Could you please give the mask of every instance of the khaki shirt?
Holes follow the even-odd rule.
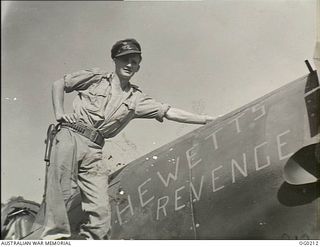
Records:
[[[97,68],[93,68],[95,69],[83,70],[70,74],[64,75],[65,89],[66,94],[67,93],[77,90],[78,94],[74,100],[73,105],[74,111],[77,115],[79,120],[99,130],[106,139],[114,136],[120,132],[133,118],[154,118],[161,122],[163,121],[164,116],[170,107],[168,104],[164,104],[156,101],[142,92],[137,86],[130,84],[128,91],[114,99],[112,97],[111,88],[112,86],[113,74],[107,73]],[[112,99],[113,104],[109,104],[111,99]]]

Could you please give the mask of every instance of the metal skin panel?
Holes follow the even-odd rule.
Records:
[[[112,206],[112,239],[194,239],[192,208],[191,208],[189,187],[187,182],[189,179],[189,170],[184,167],[186,160],[186,156],[178,156],[191,144],[188,140],[172,147],[167,150],[146,156],[140,163],[131,164],[119,174],[118,179],[109,189],[110,199]]]
[[[307,76],[299,79],[225,116],[221,119],[200,128],[170,143],[131,163],[120,172],[111,183],[109,191],[112,207],[112,239],[125,239],[319,239],[319,171],[312,166],[319,166],[319,113],[319,85],[316,73],[313,72]],[[119,211],[128,205],[129,194],[133,210],[128,209],[121,214],[121,224],[119,220]],[[159,177],[159,172],[166,181],[168,174],[172,174],[168,186]],[[305,173],[314,180],[304,180],[303,173]],[[299,176],[301,181],[294,183],[290,181]],[[177,171],[175,166],[177,159],[179,163]],[[290,162],[296,165],[291,167]],[[162,207],[165,203],[165,211]]]

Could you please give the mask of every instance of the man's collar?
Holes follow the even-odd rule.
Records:
[[[130,88],[129,92],[130,91],[134,90],[136,91],[140,91],[140,92],[142,91],[138,88],[140,87],[134,84],[132,84],[131,85],[130,80],[128,85]],[[106,73],[106,77],[109,82],[110,84],[111,82],[115,76],[115,73],[113,72],[111,73]]]
[[[136,90],[141,92],[141,89],[140,91],[139,86],[135,85],[130,83],[131,87]]]

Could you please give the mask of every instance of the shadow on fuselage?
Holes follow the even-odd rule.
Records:
[[[280,203],[286,206],[292,207],[302,205],[304,205],[312,202],[319,197],[320,185],[320,183],[318,182],[308,184],[298,185],[292,185],[286,182],[284,182],[281,186],[278,192],[278,199]]]
[[[278,199],[281,204],[291,207],[296,206],[307,204],[312,202],[319,197],[320,193],[320,184],[319,180],[320,174],[320,162],[319,151],[320,143],[316,144],[312,144],[304,147],[300,149],[290,157],[286,164],[284,171],[284,176],[290,179],[284,182],[280,187],[278,193]],[[305,181],[303,179],[299,180],[295,178],[304,173],[307,174]],[[290,182],[291,179],[294,182]]]

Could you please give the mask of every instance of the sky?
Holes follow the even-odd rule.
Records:
[[[51,99],[51,88],[54,81],[71,72],[96,67],[112,72],[115,67],[110,57],[110,49],[117,40],[125,38],[135,38],[141,43],[143,59],[140,72],[133,77],[131,82],[138,85],[143,91],[159,101],[195,113],[217,116],[226,114],[308,73],[304,60],[308,59],[313,66],[313,56],[316,40],[316,0],[217,0],[215,1],[142,1],[123,2],[113,1],[56,1],[16,1],[1,2],[2,10],[1,110],[1,202],[6,202],[11,196],[22,196],[26,199],[40,202],[43,194],[45,167],[44,156],[45,146],[44,141],[48,125],[55,122]],[[109,161],[110,165],[129,162],[201,126],[191,125],[165,121],[161,124],[155,120],[140,120],[134,120],[114,139],[108,140],[104,148],[105,157],[113,156]],[[65,110],[70,113],[74,94],[67,94],[65,101]]]

